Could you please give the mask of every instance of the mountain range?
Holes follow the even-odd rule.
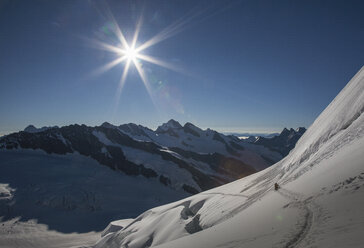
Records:
[[[265,168],[278,161],[286,154],[280,151],[288,152],[293,146],[303,132],[299,133],[291,132],[287,135],[288,130],[284,129],[280,135],[271,139],[261,138],[251,144],[232,135],[227,136],[210,129],[203,130],[188,122],[183,126],[175,120],[171,120],[160,126],[154,131],[146,127],[132,123],[115,126],[106,122],[100,126],[92,127],[84,125],[73,125],[61,127],[43,127],[39,129],[31,125],[22,132],[10,134],[0,139],[0,148],[15,149],[40,149],[49,154],[57,154],[62,155],[76,153],[84,156],[88,156],[105,166],[132,176],[142,175],[147,178],[155,178],[165,185],[174,189],[181,189],[192,194],[215,187],[251,174]]]

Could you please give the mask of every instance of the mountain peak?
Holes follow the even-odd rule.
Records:
[[[197,127],[195,125],[189,122],[186,122],[184,126],[185,127]]]
[[[157,128],[156,132],[165,132],[169,130],[170,129],[178,129],[182,128],[181,124],[177,121],[173,120],[175,119],[170,119],[167,123],[163,123],[162,125]]]
[[[189,122],[187,122],[183,127],[184,131],[193,135],[197,137],[200,137],[200,133],[203,131],[201,129]]]
[[[45,126],[40,128],[37,128],[33,125],[28,125],[24,130],[24,132],[32,133],[36,133],[45,131],[51,128],[58,128],[58,126],[49,127]]]
[[[285,136],[289,135],[290,131],[286,128],[284,128],[280,134],[279,136]]]
[[[38,129],[33,125],[28,125],[24,130],[24,132],[27,132],[32,133],[37,131]]]
[[[101,127],[108,128],[114,128],[116,127],[108,122],[104,122],[101,126]]]
[[[306,129],[302,127],[301,127],[296,130],[292,128],[284,128],[281,133],[277,136],[270,138],[260,137],[257,139],[252,139],[255,144],[260,144],[265,146],[273,150],[279,151],[280,152],[282,156],[286,156],[294,147],[296,143],[304,133]]]
[[[166,123],[169,125],[174,127],[175,128],[182,128],[182,126],[179,122],[174,120],[175,119],[171,119]]]
[[[298,127],[296,130],[297,133],[303,134],[306,130],[306,128],[304,127]]]
[[[149,129],[143,126],[132,123],[127,123],[129,124],[123,124],[118,127],[120,131],[121,130],[129,134],[139,136],[143,136],[148,137],[147,133],[144,131],[149,130]]]

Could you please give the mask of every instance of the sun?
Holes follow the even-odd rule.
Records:
[[[125,56],[128,61],[133,61],[135,64],[135,60],[137,59],[139,55],[137,49],[136,49],[132,47],[129,47],[127,48],[121,52],[122,56]]]
[[[121,93],[127,77],[129,69],[133,66],[138,73],[154,104],[153,96],[148,78],[144,68],[144,62],[151,63],[177,72],[181,72],[180,68],[175,66],[169,62],[164,61],[158,58],[143,53],[144,50],[174,35],[180,28],[181,22],[179,25],[175,24],[171,25],[143,43],[139,43],[138,40],[139,33],[141,28],[142,18],[140,17],[137,23],[132,39],[128,41],[117,23],[110,12],[110,18],[112,21],[114,30],[111,31],[117,39],[113,44],[107,43],[97,40],[92,39],[91,42],[96,45],[97,48],[110,52],[117,55],[115,59],[100,67],[95,70],[97,74],[105,72],[118,65],[123,63],[123,69],[116,93],[116,106],[117,106]]]
[[[143,70],[142,62],[148,62],[174,71],[181,72],[181,69],[168,62],[163,61],[159,58],[154,57],[143,53],[144,50],[168,38],[178,31],[177,24],[168,26],[168,27],[145,42],[140,44],[137,47],[139,33],[141,26],[142,20],[141,16],[138,21],[132,39],[128,42],[119,26],[116,22],[111,13],[110,14],[110,18],[112,21],[114,30],[112,31],[117,39],[117,44],[104,43],[104,42],[97,40],[90,40],[95,44],[97,48],[113,53],[117,55],[115,59],[95,70],[95,73],[103,73],[120,64],[123,64],[124,69],[120,81],[119,86],[120,90],[118,92],[120,94],[126,79],[129,70],[131,66],[134,66],[137,70],[148,91],[149,87],[145,73]]]

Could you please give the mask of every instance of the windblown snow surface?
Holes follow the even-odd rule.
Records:
[[[211,247],[221,248],[250,247],[363,247],[364,241],[364,118],[364,66],[317,119],[297,143],[296,147],[286,158],[265,170],[229,184],[216,188],[170,204],[151,209],[145,212],[118,231],[109,231],[93,246],[97,248],[127,247],[132,248],[158,247],[162,248]],[[281,187],[278,191],[273,190],[274,182],[278,182]]]

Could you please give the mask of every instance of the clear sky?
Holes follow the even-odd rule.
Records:
[[[189,121],[203,128],[209,127],[221,131],[248,132],[278,131],[285,127],[309,126],[320,113],[364,64],[364,1],[261,1],[257,0],[247,1],[156,1],[18,1],[10,1],[0,1],[0,134],[21,130],[29,124],[40,126],[77,124],[98,125],[106,121],[116,124],[132,122],[154,128],[172,118],[182,123]],[[139,16],[143,17],[137,42],[137,47],[168,27],[175,27],[169,38],[145,49],[143,53],[163,60],[165,64],[177,68],[177,72],[154,64],[139,60],[148,82],[149,93],[132,62],[118,101],[117,99],[119,82],[125,66],[125,61],[102,73],[96,73],[100,67],[121,56],[98,48],[96,41],[116,45],[119,41],[115,33],[116,27],[109,12],[111,13],[127,40],[131,41]]]

